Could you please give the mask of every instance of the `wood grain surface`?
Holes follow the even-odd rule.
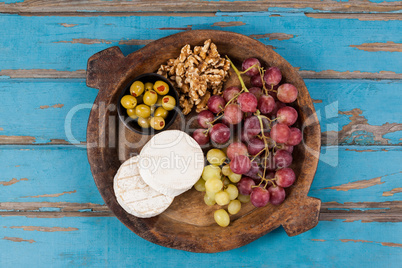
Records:
[[[0,2],[0,63],[0,94],[2,98],[0,109],[0,219],[0,267],[48,266],[50,259],[54,267],[64,267],[68,265],[99,266],[161,265],[166,266],[262,266],[281,267],[285,266],[342,267],[380,266],[395,267],[402,261],[400,232],[401,228],[401,116],[399,103],[402,73],[400,45],[401,2],[387,0],[317,1],[175,1],[174,5],[166,1],[40,1],[4,0]],[[306,83],[317,111],[321,112],[322,142],[321,159],[309,195],[323,200],[318,227],[290,239],[281,228],[242,248],[219,254],[192,254],[164,248],[150,243],[138,237],[121,224],[105,206],[95,186],[87,163],[85,130],[91,104],[98,92],[85,86],[85,69],[88,56],[116,44],[126,55],[161,37],[191,29],[221,29],[249,35],[271,47],[297,68]],[[67,135],[64,128],[67,115],[78,106],[71,119],[72,135]]]

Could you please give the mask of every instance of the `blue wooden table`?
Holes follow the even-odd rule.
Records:
[[[68,1],[0,0],[0,207],[0,267],[129,266],[176,266],[203,267],[220,266],[283,267],[302,266],[325,267],[401,267],[402,259],[402,25],[402,2],[387,0],[240,1],[199,0],[151,1]],[[87,59],[96,52],[112,46],[119,46],[126,55],[154,40],[176,33],[196,29],[216,29],[236,32],[250,36],[271,47],[300,71],[313,99],[321,123],[323,144],[318,169],[309,195],[323,200],[318,227],[290,239],[281,227],[243,248],[216,254],[198,254],[169,249],[147,242],[130,231],[115,218],[104,203],[93,181],[86,155],[86,127],[90,109],[98,91],[85,86],[85,72]]]

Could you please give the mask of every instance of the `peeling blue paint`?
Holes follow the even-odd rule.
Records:
[[[60,212],[61,210],[60,208],[50,207],[42,207],[44,208],[39,208],[39,211],[42,212]]]
[[[392,143],[402,144],[402,131],[395,131],[397,132],[388,133],[383,136],[383,137],[392,141],[395,141]],[[397,142],[398,141],[400,142]]]

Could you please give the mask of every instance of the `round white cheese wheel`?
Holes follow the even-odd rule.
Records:
[[[158,215],[168,208],[172,202],[173,198],[156,191],[145,183],[141,177],[138,168],[138,162],[139,158],[136,156],[127,160],[121,165],[114,178],[114,191],[118,202],[125,211],[137,217],[144,218],[149,218]]]
[[[140,159],[138,165],[140,175],[147,184],[156,190],[166,195],[174,197],[190,189],[197,181],[200,177],[202,173],[204,165],[204,156],[201,148],[193,138],[184,132],[177,130],[164,131],[154,136],[143,148],[140,153]]]

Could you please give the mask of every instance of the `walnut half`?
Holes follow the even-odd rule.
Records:
[[[202,111],[207,109],[208,108],[207,105],[209,99],[211,95],[212,94],[208,91],[201,99],[200,104],[199,102],[196,106],[196,112],[198,113]]]
[[[157,73],[161,74],[171,80],[179,90],[180,94],[180,106],[185,115],[191,112],[194,105],[196,105],[196,111],[199,112],[206,109],[206,105],[211,94],[218,95],[222,95],[223,82],[226,81],[229,74],[230,62],[226,59],[221,57],[218,51],[217,46],[209,39],[205,41],[203,46],[195,46],[192,52],[189,44],[185,45],[181,50],[179,57],[175,59],[169,59],[166,65],[161,65]]]

